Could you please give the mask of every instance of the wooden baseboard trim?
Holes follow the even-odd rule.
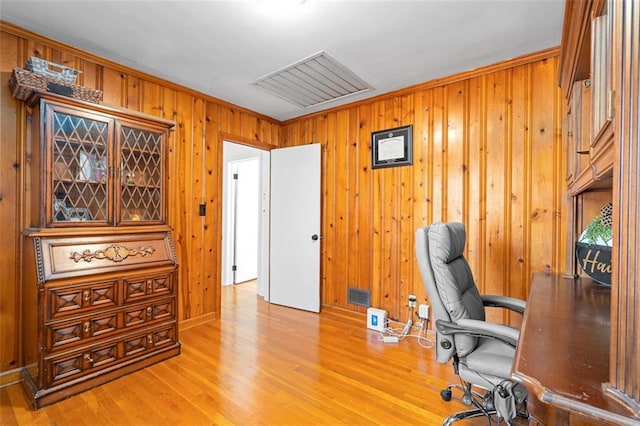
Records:
[[[0,373],[0,388],[8,387],[9,386],[18,383],[22,380],[21,377],[21,368],[14,369]]]
[[[197,317],[179,321],[178,326],[179,331],[186,330],[197,326],[207,322],[219,319],[219,316],[215,312],[206,314]]]

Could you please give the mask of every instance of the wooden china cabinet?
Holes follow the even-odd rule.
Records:
[[[23,384],[36,409],[149,365],[179,354],[177,319],[177,259],[170,229],[167,223],[167,139],[173,123],[158,118],[45,93],[39,93],[26,100],[32,123],[27,146],[26,198],[28,228],[24,232],[23,275],[23,349],[24,355]]]

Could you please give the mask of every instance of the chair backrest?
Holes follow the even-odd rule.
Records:
[[[460,319],[468,319],[485,320],[485,314],[484,307],[469,266],[463,255],[466,238],[465,226],[461,223],[444,223],[438,222],[426,227],[420,228],[416,231],[416,255],[421,275],[431,302],[434,321],[442,320],[455,323]],[[445,363],[456,353],[460,356],[464,356],[473,350],[477,343],[477,338],[465,335],[445,336],[436,333],[436,357],[438,362]],[[443,342],[450,341],[450,345]]]

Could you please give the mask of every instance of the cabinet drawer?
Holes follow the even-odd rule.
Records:
[[[60,384],[77,378],[87,374],[92,371],[114,364],[118,361],[120,352],[118,347],[122,343],[115,341],[110,342],[110,343],[49,358],[45,358],[44,363],[45,381],[47,387]]]
[[[174,320],[176,309],[175,297],[171,297],[148,302],[93,315],[85,315],[81,317],[60,321],[45,324],[46,350],[49,353],[63,349],[70,345],[76,346],[81,343],[101,338],[108,338],[120,331],[129,330],[151,324],[156,322]]]
[[[45,326],[46,334],[47,351],[51,351],[61,347],[87,339],[100,336],[108,336],[114,333],[118,330],[118,313],[114,311],[93,317],[82,317],[67,321],[49,324]]]
[[[118,280],[113,281],[108,281],[69,286],[49,287],[46,290],[49,310],[47,315],[48,319],[55,319],[66,315],[77,314],[93,309],[101,308],[109,308],[118,304]]]
[[[166,274],[151,276],[143,276],[127,278],[123,279],[124,295],[124,302],[129,303],[141,300],[147,297],[167,294],[173,294],[174,285],[173,278],[173,273]]]
[[[91,374],[100,374],[100,370],[106,369],[110,371],[119,363],[127,364],[137,358],[144,358],[166,347],[177,344],[177,323],[172,323],[149,328],[132,334],[123,335],[106,343],[101,343],[76,349],[76,350],[46,357],[44,363],[45,386],[49,387],[58,385]]]
[[[123,324],[125,328],[151,322],[151,321],[170,320],[175,318],[175,298],[172,298],[139,305],[132,306],[125,309],[123,313]]]
[[[141,333],[129,338],[125,338],[123,343],[124,357],[138,356],[149,351],[162,348],[177,343],[176,335],[177,336],[176,330],[177,324],[173,324],[164,326],[149,330],[143,334]]]

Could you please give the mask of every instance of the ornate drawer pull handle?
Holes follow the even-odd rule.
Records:
[[[84,290],[83,293],[83,301],[88,302],[90,298],[90,294],[89,290]]]
[[[151,307],[147,307],[146,310],[146,314],[148,317],[152,316],[152,309]]]
[[[84,355],[84,359],[90,363],[93,364],[95,359],[91,358],[90,353],[89,355],[88,353]]]
[[[151,280],[148,280],[147,283],[147,287],[150,291],[151,290],[153,285]]]
[[[111,246],[103,250],[99,250],[92,252],[89,250],[85,250],[81,253],[75,252],[71,253],[70,258],[74,260],[76,263],[82,260],[90,262],[94,259],[107,259],[116,262],[121,262],[130,256],[134,256],[139,255],[143,257],[149,254],[153,254],[156,249],[151,246],[144,246],[133,249],[130,249],[124,246],[117,244],[112,244]]]
[[[147,338],[148,345],[149,344],[153,344],[153,340],[152,335],[148,335]]]
[[[85,333],[88,333],[90,329],[90,325],[89,321],[85,321],[87,322],[84,322],[83,327]]]

